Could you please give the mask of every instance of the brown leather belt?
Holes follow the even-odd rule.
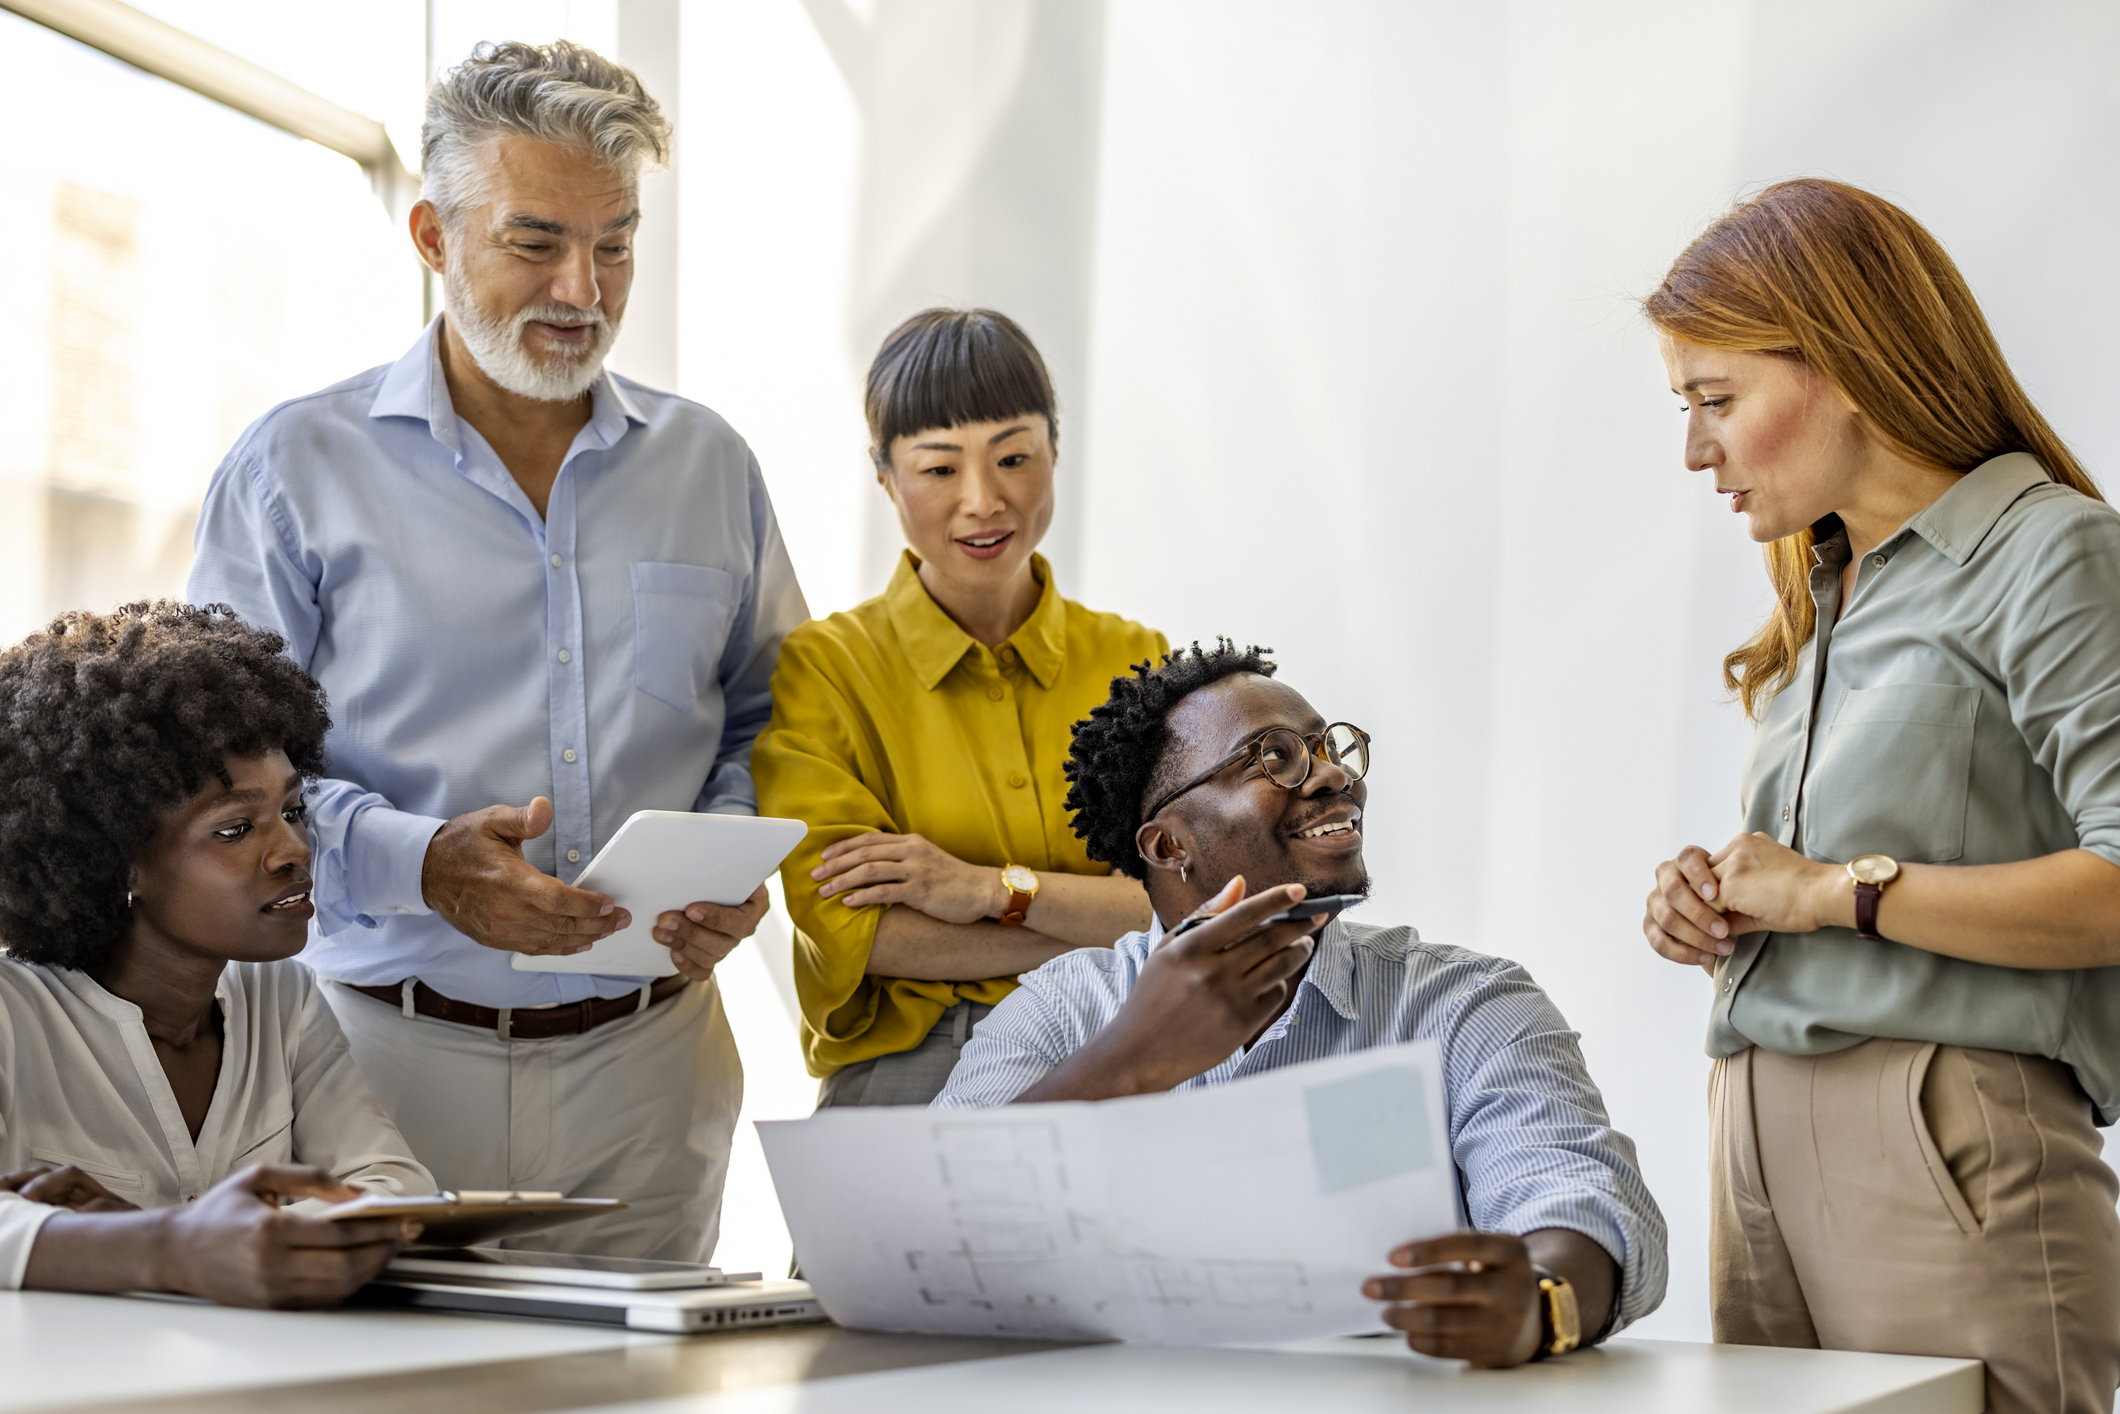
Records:
[[[582,1033],[599,1026],[638,1013],[679,993],[690,980],[680,974],[657,979],[648,989],[645,1001],[638,992],[615,998],[594,999],[548,1007],[496,1009],[453,999],[418,981],[411,983],[412,1009],[416,1014],[496,1032],[503,1039],[538,1039]],[[395,1007],[404,1006],[405,983],[377,986],[348,985],[350,989]]]

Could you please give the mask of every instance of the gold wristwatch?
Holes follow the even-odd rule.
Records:
[[[1032,870],[1011,863],[1002,869],[1002,882],[1010,891],[1010,896],[1004,909],[997,920],[1001,925],[1014,927],[1023,925],[1039,887],[1038,877]]]
[[[1846,865],[1846,870],[1855,883],[1856,930],[1858,937],[1868,940],[1883,940],[1877,930],[1877,911],[1883,889],[1900,875],[1900,866],[1895,859],[1879,853],[1856,857]]]
[[[1567,1279],[1543,1267],[1534,1266],[1533,1270],[1538,1286],[1541,1321],[1540,1345],[1533,1357],[1534,1361],[1569,1352],[1581,1345],[1582,1333],[1576,1293]]]

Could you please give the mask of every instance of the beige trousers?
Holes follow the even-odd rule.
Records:
[[[718,1238],[721,1199],[743,1088],[742,1067],[716,985],[696,983],[642,1012],[579,1034],[535,1040],[502,1040],[494,1031],[413,1015],[332,981],[322,987],[369,1085],[418,1157],[444,1188],[554,1190],[576,1196],[621,1198],[631,1206],[618,1213],[503,1240],[499,1245],[523,1249],[688,1261],[709,1261]]]
[[[1987,1363],[1988,1410],[2011,1414],[2110,1414],[2120,1377],[2120,1185],[2104,1162],[2091,1108],[2067,1066],[2041,1057],[1875,1038],[1827,1056],[1789,1056],[1753,1049],[1716,1062],[1711,1073],[1711,1305],[1717,1342],[1977,1358]]]

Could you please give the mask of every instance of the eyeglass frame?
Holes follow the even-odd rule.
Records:
[[[1325,760],[1345,770],[1341,762],[1333,762],[1323,754],[1326,739],[1333,730],[1342,726],[1355,734],[1366,757],[1373,739],[1369,733],[1347,722],[1329,723],[1320,733],[1304,734],[1291,727],[1277,726],[1264,729],[1223,759],[1185,784],[1166,794],[1144,813],[1143,824],[1151,820],[1175,799],[1205,783],[1238,761],[1257,757],[1265,737],[1281,730],[1297,737],[1303,746],[1304,774],[1292,785],[1280,786],[1285,790],[1297,790],[1307,783],[1315,761]],[[1350,777],[1350,784],[1367,777],[1366,759],[1362,773]]]

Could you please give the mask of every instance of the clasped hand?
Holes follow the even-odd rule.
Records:
[[[459,931],[487,948],[533,955],[571,955],[632,924],[631,915],[607,895],[570,886],[534,867],[523,857],[522,842],[542,836],[554,821],[550,800],[540,796],[524,807],[494,806],[448,820],[429,842],[422,870],[422,895],[431,908]],[[695,981],[710,977],[716,964],[755,930],[769,903],[763,885],[746,902],[732,907],[702,901],[659,915],[651,935],[670,950],[678,972]]]
[[[1667,960],[1712,969],[1717,958],[1732,952],[1736,937],[1755,931],[1807,933],[1839,921],[1835,910],[1851,887],[1845,871],[1838,865],[1811,860],[1763,833],[1739,834],[1714,855],[1692,845],[1658,866],[1655,886],[1648,896],[1643,931],[1652,948]]]

